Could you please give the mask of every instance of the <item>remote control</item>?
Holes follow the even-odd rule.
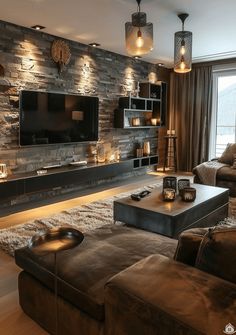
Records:
[[[145,190],[141,192],[136,194],[131,194],[131,199],[137,201],[139,201],[143,198],[150,194],[151,192],[147,190]]]
[[[140,194],[131,194],[131,199],[136,201],[140,201],[141,199],[142,198],[138,195]]]
[[[139,195],[142,199],[143,198],[150,194],[151,192],[147,190],[145,190],[141,192],[140,191]]]

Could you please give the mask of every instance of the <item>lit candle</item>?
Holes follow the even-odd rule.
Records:
[[[132,126],[140,126],[140,118],[132,118]]]
[[[170,188],[167,188],[163,189],[163,200],[168,201],[173,201],[175,198],[175,190]]]
[[[156,126],[157,124],[157,119],[155,118],[151,118],[151,125]]]

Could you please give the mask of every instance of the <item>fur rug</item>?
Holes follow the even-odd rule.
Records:
[[[80,230],[80,231],[85,232],[101,227],[101,226],[113,223],[113,200],[129,196],[132,193],[137,193],[146,189],[150,190],[163,184],[161,179],[154,184],[128,192],[119,194],[115,196],[106,199],[75,207],[61,212],[52,216],[47,217],[27,222],[26,223],[9,228],[4,229],[0,229],[0,248],[11,256],[14,256],[14,251],[19,248],[26,246],[33,235],[40,233],[52,228],[69,225]],[[230,198],[229,215],[233,217],[228,218],[220,223],[236,224],[236,209],[235,211],[236,203],[235,198]],[[234,212],[232,209],[233,206]]]
[[[95,229],[105,225],[113,223],[113,201],[116,199],[126,197],[133,193],[137,193],[146,189],[150,190],[162,184],[162,179],[159,182],[130,192],[122,193],[106,199],[75,207],[61,212],[52,216],[27,222],[13,227],[0,230],[0,248],[4,251],[14,257],[14,251],[19,248],[26,246],[33,235],[40,233],[48,229],[54,228],[56,227],[69,225],[83,232]]]

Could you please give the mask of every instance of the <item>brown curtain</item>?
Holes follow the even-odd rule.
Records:
[[[193,167],[208,159],[209,141],[209,130],[211,118],[212,94],[212,66],[193,66],[191,73],[183,74],[171,73],[170,90],[170,122],[169,127],[176,130],[177,140],[178,169],[182,171],[191,171]]]

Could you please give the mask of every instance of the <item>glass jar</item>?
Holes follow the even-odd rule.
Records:
[[[105,161],[105,147],[103,142],[101,141],[102,142],[98,142],[97,145],[97,162],[100,163],[104,163]]]
[[[148,141],[144,141],[143,146],[143,152],[144,156],[149,156],[150,154],[150,142]]]

